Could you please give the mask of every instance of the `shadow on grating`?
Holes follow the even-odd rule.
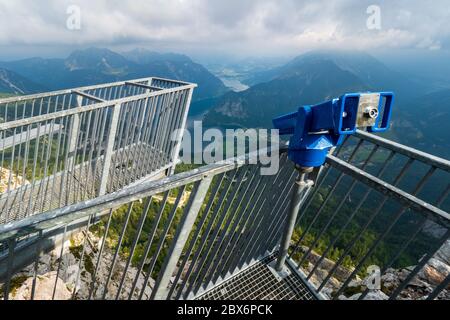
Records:
[[[280,281],[268,268],[268,264],[275,259],[271,256],[260,261],[217,286],[198,297],[197,300],[315,300],[314,296],[295,272],[290,272],[292,274]]]

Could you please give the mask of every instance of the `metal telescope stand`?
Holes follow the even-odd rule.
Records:
[[[292,191],[289,211],[280,245],[278,258],[274,267],[275,271],[282,278],[285,274],[284,268],[292,236],[297,220],[298,214],[302,204],[318,175],[318,171],[324,165],[328,153],[334,148],[341,145],[345,137],[354,134],[358,128],[364,128],[371,132],[385,132],[389,126],[394,96],[392,92],[378,92],[376,93],[350,93],[334,99],[315,105],[302,106],[296,111],[273,119],[274,127],[279,130],[280,135],[291,135],[288,147],[288,157],[295,164],[299,174]],[[306,179],[312,172],[317,173],[313,179]]]
[[[307,178],[309,174],[313,171],[313,168],[303,168],[296,165],[296,170],[297,168],[299,174],[295,182],[292,190],[288,216],[286,221],[285,226],[280,245],[277,261],[274,269],[278,272],[282,271],[285,264],[289,249],[291,240],[297,219],[299,212],[301,206],[308,193],[309,188],[313,186],[314,182],[313,180],[308,180]]]

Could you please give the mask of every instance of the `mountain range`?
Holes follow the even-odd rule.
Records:
[[[38,92],[40,91],[44,91],[45,87],[34,82],[16,73],[6,69],[0,68],[0,93],[15,95],[19,95]]]
[[[95,48],[74,51],[65,59],[30,58],[16,61],[0,62],[0,68],[7,69],[12,76],[12,80],[17,79],[19,83],[26,83],[25,78],[30,85],[22,92],[17,93],[28,93],[37,91],[56,90],[96,84],[154,76],[174,79],[197,83],[199,87],[194,94],[194,101],[219,96],[228,91],[220,79],[216,77],[201,65],[194,62],[187,56],[176,54],[162,54],[142,49],[137,49],[120,54],[107,49]],[[12,89],[5,91],[1,92],[13,92]]]
[[[201,65],[194,62],[187,56],[173,53],[163,54],[141,49],[137,49],[119,54],[108,49],[90,48],[75,51],[65,59],[54,59],[34,58],[5,62],[0,62],[0,93],[11,94],[25,94],[152,76],[158,76],[193,82],[199,85],[195,92],[190,114],[197,117],[203,113],[204,127],[261,127],[272,128],[272,118],[297,109],[300,105],[313,104],[336,97],[347,92],[372,91],[394,91],[396,95],[392,129],[389,133],[389,137],[398,141],[444,157],[450,157],[450,145],[447,126],[450,121],[450,83],[445,90],[442,85],[434,87],[432,82],[422,80],[391,69],[370,55],[360,52],[315,51],[301,55],[283,65],[266,69],[258,68],[241,81],[250,87],[242,92],[229,91],[222,81]]]
[[[302,62],[291,68],[286,68],[284,72],[268,82],[260,83],[243,92],[230,92],[219,98],[215,106],[206,113],[204,120],[206,126],[212,126],[219,125],[225,127],[235,126],[240,127],[272,127],[271,119],[277,116],[294,110],[302,104],[310,104],[337,96],[343,92],[352,91],[365,91],[370,88],[353,74],[338,67],[331,61],[323,60],[324,61]]]
[[[407,77],[402,74],[392,70],[370,55],[358,52],[311,52],[295,58],[283,66],[257,73],[244,81],[250,88],[241,92],[230,92],[216,99],[204,116],[204,126],[229,127],[272,127],[271,118],[296,110],[299,106],[318,103],[341,95],[348,92],[373,91],[392,91],[397,95],[393,113],[392,129],[389,133],[390,138],[417,148],[445,157],[450,157],[450,146],[448,128],[450,121],[450,89],[444,90],[412,77]]]
[[[364,52],[352,51],[312,51],[295,58],[286,64],[279,67],[256,73],[242,82],[251,86],[260,83],[271,81],[295,70],[300,69],[309,64],[326,61],[332,62],[341,70],[350,72],[356,76],[373,90],[380,91],[390,88],[390,90],[395,90],[396,94],[401,98],[413,95],[417,96],[424,92],[433,91],[433,86],[417,78],[406,76],[402,73],[394,71],[372,56]]]
[[[393,139],[410,146],[413,146],[425,152],[428,152],[438,156],[450,159],[450,132],[449,128],[450,120],[450,89],[444,89],[415,98],[399,105],[394,118]]]

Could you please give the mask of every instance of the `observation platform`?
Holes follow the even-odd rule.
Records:
[[[7,223],[106,194],[147,179],[156,179],[167,175],[177,163],[181,134],[173,140],[171,134],[176,129],[184,128],[194,84],[161,78],[146,78],[32,95],[0,99],[0,210],[0,224]]]
[[[298,173],[284,148],[271,149],[279,155],[279,171],[272,176],[262,175],[254,154],[249,154],[246,162],[231,159],[173,175],[181,139],[170,141],[172,128],[183,127],[194,85],[170,80],[151,78],[54,93],[0,100],[0,139],[4,145],[0,167],[9,170],[8,189],[1,195],[0,248],[0,297],[4,299],[133,299],[195,299],[302,300],[325,299],[450,299],[450,161],[366,132],[358,131],[347,138],[341,146],[328,155],[321,170],[304,176],[310,182],[304,190],[285,266],[288,276],[275,273],[271,268],[279,248],[289,210],[291,195]],[[368,286],[366,280],[371,273],[374,269],[381,282],[379,289]],[[27,178],[13,188],[13,175]],[[34,206],[26,210],[27,202]]]

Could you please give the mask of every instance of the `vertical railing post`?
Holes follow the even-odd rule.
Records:
[[[179,129],[175,144],[170,157],[170,162],[171,160],[173,164],[170,169],[169,174],[170,175],[171,175],[175,172],[176,164],[176,163],[178,159],[181,146],[181,142],[185,128],[188,115],[189,107],[191,103],[194,88],[190,88],[189,90],[188,97],[186,103],[183,107],[185,108],[182,116],[181,127],[175,129]]]
[[[115,139],[118,126],[120,112],[121,110],[121,104],[116,104],[113,108],[111,121],[105,151],[102,171],[101,176],[100,185],[98,191],[98,196],[103,196],[106,192],[107,184],[109,177],[109,175],[111,164]]]
[[[177,232],[169,251],[154,288],[151,298],[158,300],[162,300],[166,298],[168,294],[168,287],[171,278],[177,268],[177,264],[188,239],[195,221],[201,208],[212,180],[212,176],[207,176],[199,184],[189,208],[187,214],[185,214],[177,227]]]
[[[4,300],[8,300],[9,298],[9,294],[13,272],[14,260],[14,255],[17,241],[16,238],[12,238],[14,239],[10,239],[7,241],[8,247],[8,251],[7,272],[6,281],[3,286],[4,294]]]

